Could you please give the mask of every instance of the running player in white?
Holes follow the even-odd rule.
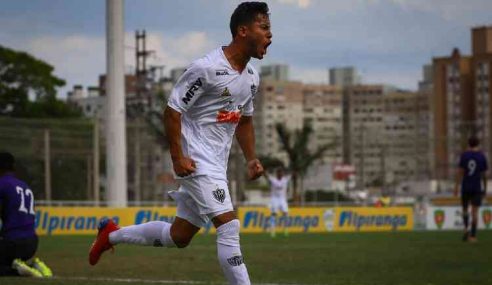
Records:
[[[283,168],[277,168],[275,176],[266,174],[265,175],[270,185],[271,197],[270,205],[271,209],[271,216],[269,225],[270,233],[273,239],[276,235],[276,227],[277,213],[280,212],[282,213],[283,221],[283,225],[284,235],[288,236],[287,218],[288,216],[287,190],[291,177],[290,175],[285,175]]]
[[[239,236],[240,224],[233,209],[227,183],[226,170],[232,140],[235,135],[246,159],[249,179],[255,179],[261,176],[264,170],[255,153],[255,140],[252,120],[253,110],[253,100],[259,84],[258,72],[248,63],[251,57],[262,59],[271,43],[272,34],[270,28],[269,11],[266,3],[258,2],[246,2],[240,4],[231,16],[230,27],[233,39],[229,45],[217,48],[204,57],[193,62],[178,81],[170,97],[164,115],[164,122],[174,169],[181,185],[178,191],[170,193],[177,203],[177,215],[173,224],[157,221],[120,228],[111,220],[105,220],[100,223],[98,235],[90,250],[89,261],[92,265],[97,263],[102,253],[119,243],[184,248],[189,244],[193,237],[210,218],[217,230],[217,243],[218,259],[229,284],[250,284],[249,276],[240,249]]]

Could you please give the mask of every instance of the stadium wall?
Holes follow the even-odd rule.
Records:
[[[331,208],[314,207],[310,208],[291,208],[287,217],[277,216],[276,225],[280,231],[283,225],[287,225],[290,233],[358,232],[381,231],[408,231],[413,229],[414,222],[413,217],[413,209],[409,207],[393,207],[383,208],[361,207],[337,207]],[[121,226],[144,223],[150,221],[162,221],[173,222],[176,211],[176,207],[133,207],[125,208],[81,207],[38,207],[36,211],[36,230],[39,235],[92,235],[97,233],[97,226],[100,219],[105,218],[112,218]],[[268,228],[271,221],[269,208],[264,207],[240,207],[237,212],[241,223],[241,233],[264,233]],[[204,233],[215,233],[215,229],[210,222],[199,232]]]
[[[455,206],[449,206],[437,207],[427,207],[426,221],[427,229],[432,230],[462,230],[463,228],[462,211],[461,207]],[[478,229],[492,229],[492,207],[487,206],[479,208],[479,214]]]

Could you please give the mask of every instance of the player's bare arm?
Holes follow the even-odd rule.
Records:
[[[173,163],[173,168],[177,176],[183,177],[191,174],[196,171],[196,166],[194,161],[190,158],[183,155],[181,144],[181,114],[175,110],[168,106],[167,106],[164,112],[164,123],[166,134],[168,141],[170,149],[171,156]]]
[[[263,175],[264,171],[263,167],[259,160],[257,159],[255,151],[255,141],[253,123],[252,116],[242,116],[236,128],[236,132],[235,132],[237,140],[243,152],[245,158],[247,162],[248,174],[248,179],[252,180],[256,179],[262,175]]]
[[[464,169],[460,168],[459,167],[456,174],[455,183],[454,192],[454,196],[458,196],[459,192],[460,185],[464,175]]]

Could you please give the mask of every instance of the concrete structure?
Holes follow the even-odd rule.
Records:
[[[89,117],[92,118],[96,117],[101,121],[104,119],[106,107],[106,97],[99,96],[99,87],[88,87],[86,93],[81,85],[74,85],[73,90],[68,92],[67,99],[68,103],[77,106],[81,110],[85,117]]]
[[[258,153],[271,156],[277,156],[285,162],[287,162],[287,155],[283,152],[275,127],[276,123],[282,123],[292,130],[302,128],[304,116],[303,109],[303,84],[299,82],[280,81],[276,81],[264,79],[259,88],[259,93],[255,99],[255,112],[254,121],[256,136],[256,141]]]
[[[338,86],[343,87],[357,85],[361,83],[361,79],[356,70],[355,67],[350,66],[348,67],[340,67],[330,68],[329,71],[329,84]]]
[[[383,189],[387,188],[394,189],[394,187],[384,187],[387,186],[395,185],[414,180],[421,180],[430,177],[429,158],[429,149],[430,145],[429,136],[429,106],[427,98],[427,94],[418,92],[393,92],[384,96],[384,136],[386,140],[381,146],[381,173]]]
[[[285,81],[289,80],[289,66],[284,64],[273,64],[269,65],[261,66],[261,70],[260,75],[263,81],[264,80]]]
[[[384,104],[383,96],[385,93],[385,89],[383,85],[359,85],[347,88],[345,96],[347,96],[345,106],[347,115],[344,119],[346,124],[344,128],[347,132],[348,153],[345,153],[346,163],[356,166],[357,184],[359,188],[364,188],[370,185],[381,184],[381,159],[382,145],[387,141],[384,137],[384,116],[383,112]]]
[[[481,140],[486,155],[490,155],[492,147],[490,118],[492,109],[490,84],[492,84],[491,68],[492,54],[492,26],[487,27],[480,27],[472,29],[472,56],[462,55],[458,49],[454,49],[451,55],[447,57],[433,58],[433,75],[434,88],[432,104],[434,151],[435,162],[434,169],[434,177],[440,180],[454,178],[454,169],[460,154],[466,146],[466,140],[471,135],[477,135]]]

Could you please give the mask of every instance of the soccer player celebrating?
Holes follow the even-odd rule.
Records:
[[[250,284],[249,276],[240,249],[239,236],[240,224],[233,209],[227,182],[226,169],[232,140],[235,135],[246,159],[249,179],[255,179],[263,175],[263,167],[256,156],[254,131],[252,122],[253,102],[259,83],[258,72],[248,63],[251,58],[262,59],[271,43],[272,34],[270,28],[269,11],[266,3],[258,2],[246,2],[240,4],[233,13],[230,20],[230,28],[233,40],[228,46],[220,47],[192,63],[178,81],[171,94],[164,115],[164,122],[174,169],[180,183],[180,189],[169,194],[177,201],[177,213],[175,221],[171,224],[157,221],[120,228],[111,220],[101,221],[98,235],[90,250],[89,261],[92,265],[97,263],[102,253],[119,243],[185,248],[202,226],[210,219],[217,230],[217,247],[218,259],[229,284]]]
[[[30,259],[34,256],[38,246],[38,238],[34,229],[35,222],[34,201],[34,194],[28,185],[14,176],[14,164],[15,160],[13,155],[7,152],[0,152],[0,206],[2,225],[0,233],[0,276],[14,276],[18,275],[36,277],[51,277],[53,272],[38,258]]]
[[[277,212],[281,211],[284,218],[284,235],[288,236],[287,220],[286,220],[288,213],[287,192],[288,184],[291,178],[291,175],[285,175],[283,168],[277,168],[275,176],[264,174],[270,184],[271,198],[270,204],[271,210],[271,215],[269,227],[272,238],[276,236],[276,222]]]
[[[479,140],[475,137],[470,137],[468,141],[468,150],[463,153],[460,158],[458,171],[457,173],[454,194],[457,197],[459,189],[461,185],[461,194],[462,210],[464,229],[463,241],[476,242],[476,237],[478,218],[478,210],[481,204],[482,198],[486,195],[487,181],[486,172],[488,168],[487,164],[487,160],[483,153],[479,149]],[[468,229],[469,221],[468,207],[471,202],[471,210],[472,214],[471,233]]]

